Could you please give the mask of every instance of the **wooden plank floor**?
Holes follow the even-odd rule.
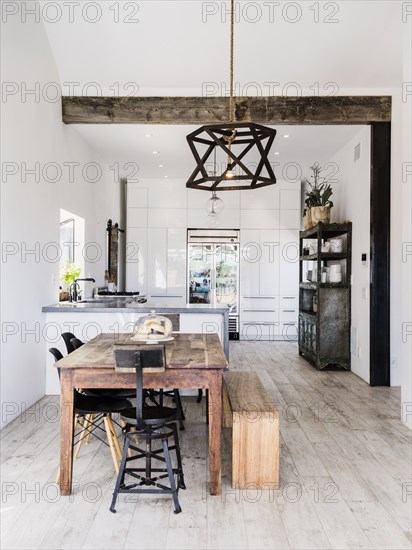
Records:
[[[95,440],[83,448],[74,468],[75,494],[71,497],[60,497],[54,483],[59,451],[58,397],[45,397],[31,409],[25,417],[16,420],[1,432],[2,480],[1,547],[5,549],[64,548],[221,549],[225,548],[247,549],[327,548],[410,549],[412,496],[411,471],[411,432],[400,423],[400,388],[372,388],[351,373],[340,371],[319,372],[298,355],[295,344],[282,342],[270,343],[232,342],[231,347],[231,369],[256,371],[281,412],[281,489],[233,491],[230,485],[230,431],[224,430],[222,496],[213,498],[208,494],[207,431],[205,420],[205,403],[197,404],[194,398],[182,398],[187,418],[185,432],[180,432],[187,489],[179,494],[183,513],[174,516],[170,498],[150,496],[118,499],[117,514],[110,514],[109,505],[115,479],[109,448]]]

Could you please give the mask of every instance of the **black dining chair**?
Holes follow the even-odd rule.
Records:
[[[135,389],[120,389],[98,388],[94,388],[92,389],[82,389],[83,394],[94,396],[92,395],[101,396],[120,397],[128,399],[131,399],[135,397]],[[69,332],[61,334],[64,340],[69,354],[83,346],[85,344],[80,339],[76,337],[72,333]]]
[[[81,340],[76,337],[74,337],[70,339],[70,343],[74,350],[76,350],[80,348],[80,347],[84,345],[84,344]]]
[[[76,338],[74,334],[70,332],[65,332],[61,335],[63,339],[66,346],[67,353],[69,354],[73,352],[74,350],[74,348],[71,342],[72,338]]]
[[[186,489],[185,485],[179,443],[177,425],[178,418],[176,409],[162,406],[149,406],[145,403],[143,385],[143,369],[154,366],[164,368],[166,363],[164,345],[153,345],[151,349],[139,350],[113,349],[118,370],[126,366],[134,368],[136,375],[136,408],[122,412],[121,418],[126,423],[123,429],[125,438],[122,458],[110,508],[112,512],[116,512],[115,508],[118,495],[122,493],[143,494],[151,493],[158,494],[171,494],[173,499],[176,514],[181,512],[178,496],[179,489]],[[170,451],[174,450],[176,455],[177,467],[173,468]],[[162,467],[153,467],[153,460],[161,463]],[[154,449],[154,442],[161,443],[161,448]],[[140,466],[130,463],[140,460],[144,463]],[[173,438],[173,446],[169,445],[169,438]],[[126,485],[125,477],[131,478]],[[169,485],[164,485],[167,478]]]
[[[80,422],[81,430],[75,436],[74,449],[75,447],[74,458],[77,458],[82,442],[86,436],[92,435],[110,447],[112,458],[116,472],[119,472],[119,464],[122,454],[120,445],[113,424],[111,415],[117,413],[123,413],[132,408],[132,404],[125,398],[106,396],[98,396],[86,395],[78,390],[74,390],[75,428],[75,433]],[[50,348],[49,351],[53,356],[56,363],[64,357],[57,348]],[[100,436],[100,432],[106,431],[107,441]],[[60,369],[57,365],[58,376],[60,380]],[[103,419],[104,429],[100,426]]]
[[[163,407],[164,401],[164,397],[171,397],[176,405],[177,413],[179,424],[181,430],[185,429],[184,423],[185,417],[181,400],[180,394],[178,389],[168,390],[158,389],[160,390],[145,390],[145,399],[151,401],[154,405]],[[135,394],[134,390],[122,389],[88,389],[83,392],[89,395],[108,395],[116,397],[134,398]],[[74,350],[78,349],[84,344],[79,338],[74,337],[70,339],[69,345],[70,344]]]

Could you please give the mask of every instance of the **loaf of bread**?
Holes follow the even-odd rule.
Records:
[[[143,321],[143,323],[138,326],[135,335],[140,338],[154,339],[160,339],[170,337],[171,332],[168,326],[162,324],[155,318],[150,318]]]

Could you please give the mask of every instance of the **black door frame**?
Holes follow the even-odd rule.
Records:
[[[390,231],[391,179],[390,175],[391,165],[391,122],[372,122],[371,127],[371,178],[370,201],[370,386],[390,386]]]

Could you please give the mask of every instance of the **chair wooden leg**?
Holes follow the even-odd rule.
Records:
[[[104,416],[104,422],[107,436],[110,449],[115,470],[118,475],[119,471],[119,463],[117,458],[116,451],[113,441],[113,437],[111,431],[109,422],[107,416]]]
[[[85,415],[82,426],[82,431],[78,442],[76,445],[74,456],[74,459],[77,459],[84,439],[88,430],[88,427],[90,430],[91,420],[91,416],[93,415]]]
[[[90,422],[88,428],[88,432],[85,443],[88,444],[90,440],[92,432],[92,427],[95,416],[93,413],[91,416],[90,414]]]
[[[116,433],[115,430],[111,416],[108,416],[108,421],[112,434],[114,445],[118,455],[118,459],[120,463],[122,456],[122,450]]]

